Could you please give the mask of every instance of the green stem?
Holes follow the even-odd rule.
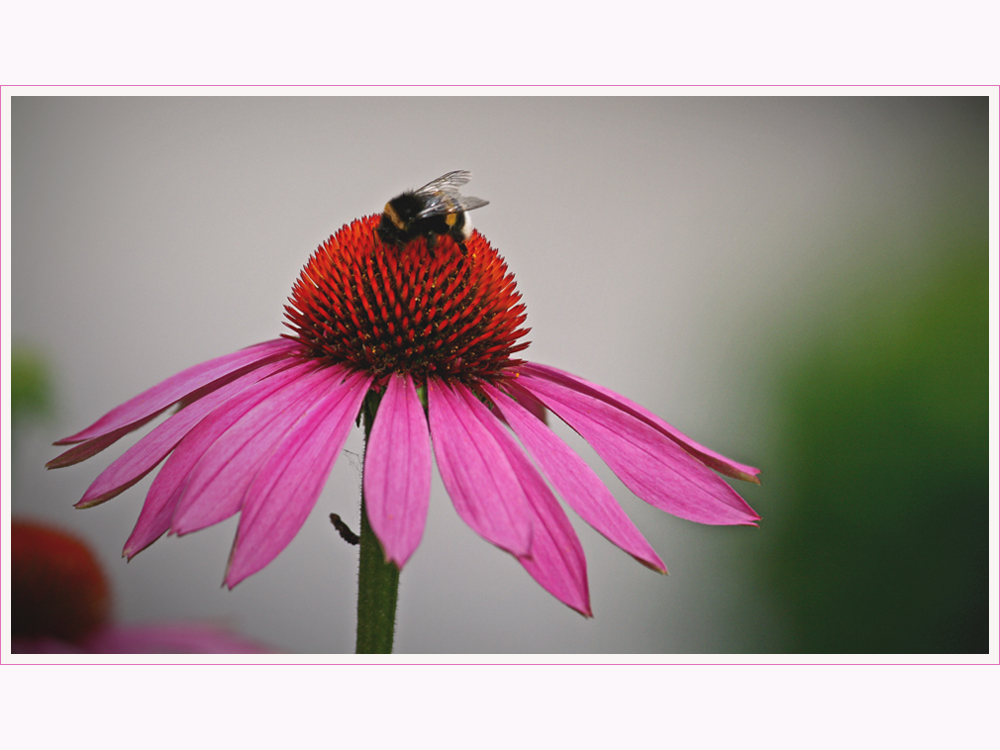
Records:
[[[399,575],[399,570],[393,562],[386,562],[383,550],[368,521],[362,482],[361,518],[356,653],[392,653]],[[363,411],[366,447],[378,405],[379,398],[370,393],[364,402]]]

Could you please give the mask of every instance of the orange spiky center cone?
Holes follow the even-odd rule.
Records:
[[[299,276],[285,310],[288,325],[311,356],[373,374],[377,378],[396,372],[407,373],[420,383],[432,376],[472,384],[482,380],[494,382],[502,378],[504,369],[522,363],[510,356],[528,346],[528,342],[517,342],[530,330],[522,326],[527,316],[513,277],[502,258],[477,231],[462,246],[445,235],[430,243],[422,237],[401,246],[382,243],[376,232],[381,215],[373,215],[344,226],[317,249]]]

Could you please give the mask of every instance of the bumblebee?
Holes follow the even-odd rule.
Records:
[[[429,248],[434,246],[438,236],[449,235],[466,252],[464,241],[471,235],[472,225],[466,214],[469,211],[487,205],[488,201],[479,198],[460,195],[457,189],[471,180],[471,172],[463,170],[450,172],[415,190],[405,192],[391,199],[385,206],[377,232],[381,240],[387,244],[403,245],[419,237],[426,237]]]

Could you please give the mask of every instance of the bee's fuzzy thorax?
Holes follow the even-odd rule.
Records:
[[[402,245],[420,237],[425,238],[432,247],[438,237],[448,235],[461,245],[471,234],[471,224],[466,213],[489,203],[479,198],[463,196],[458,191],[458,187],[465,184],[471,177],[471,173],[460,170],[448,173],[415,190],[403,192],[386,203],[377,232],[385,244]]]

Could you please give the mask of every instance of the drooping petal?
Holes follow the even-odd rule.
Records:
[[[548,424],[548,411],[542,402],[524,389],[518,389],[509,395],[521,406],[544,424]]]
[[[301,527],[319,497],[335,459],[342,449],[372,380],[370,375],[355,372],[341,382],[340,376],[328,378],[329,389],[284,437],[261,468],[247,494],[225,579],[226,584],[231,588],[269,563],[285,548]]]
[[[475,414],[486,409],[465,386],[458,385],[454,391],[439,380],[428,379],[429,419],[434,452],[443,482],[460,517],[477,533],[488,541],[517,556],[525,555],[530,551],[532,518],[526,498],[514,471],[502,450]]]
[[[304,374],[256,404],[231,425],[205,452],[186,479],[184,493],[177,507],[171,524],[172,532],[183,535],[218,523],[241,509],[247,491],[267,457],[316,401],[325,395],[329,381],[341,382],[344,373],[341,368],[323,368],[315,360],[300,367]]]
[[[753,525],[760,518],[727,483],[659,430],[601,398],[550,380],[523,373],[519,383],[586,439],[619,478],[639,497],[660,509],[688,520],[715,525]]]
[[[118,495],[139,481],[160,462],[203,417],[254,383],[287,366],[286,362],[280,360],[257,368],[190,404],[168,419],[126,451],[97,477],[77,504],[78,508],[92,507]]]
[[[587,395],[597,397],[643,421],[673,440],[686,451],[697,458],[708,467],[726,476],[758,484],[760,483],[756,475],[760,473],[759,469],[736,462],[699,444],[642,406],[604,387],[587,381],[572,374],[553,367],[534,363],[525,363],[521,368],[523,372],[542,378]]]
[[[476,413],[482,423],[496,441],[513,468],[528,501],[528,506],[533,516],[533,530],[530,554],[518,557],[518,561],[543,588],[561,601],[587,617],[591,616],[585,557],[582,546],[565,513],[544,480],[511,436],[496,418],[485,409]],[[526,418],[535,421],[545,429],[544,425],[525,411]]]
[[[593,528],[648,567],[666,573],[666,566],[622,509],[612,494],[586,462],[544,424],[513,399],[491,386],[485,386],[484,391],[493,401],[549,480],[567,503]]]
[[[122,554],[130,559],[169,529],[179,502],[182,497],[189,474],[213,443],[249,410],[314,368],[308,361],[303,361],[254,384],[241,393],[235,395],[199,422],[176,447],[153,480],[135,528],[126,543]]]
[[[213,383],[219,386],[240,375],[245,368],[250,369],[285,356],[292,350],[300,347],[299,343],[286,339],[274,339],[191,367],[169,378],[110,411],[89,427],[56,443],[58,445],[77,443],[96,438],[128,426],[138,426],[194,391]]]
[[[130,424],[76,445],[46,463],[46,469],[64,468],[81,462],[95,455],[116,442],[125,435],[143,426],[163,411],[157,412]],[[64,443],[54,443],[58,445]]]
[[[372,529],[381,543],[387,559],[393,561],[401,569],[418,546],[423,533],[428,509],[431,479],[431,448],[427,420],[413,381],[409,375],[393,375],[389,380],[378,409],[365,452],[364,475],[365,508]]]

